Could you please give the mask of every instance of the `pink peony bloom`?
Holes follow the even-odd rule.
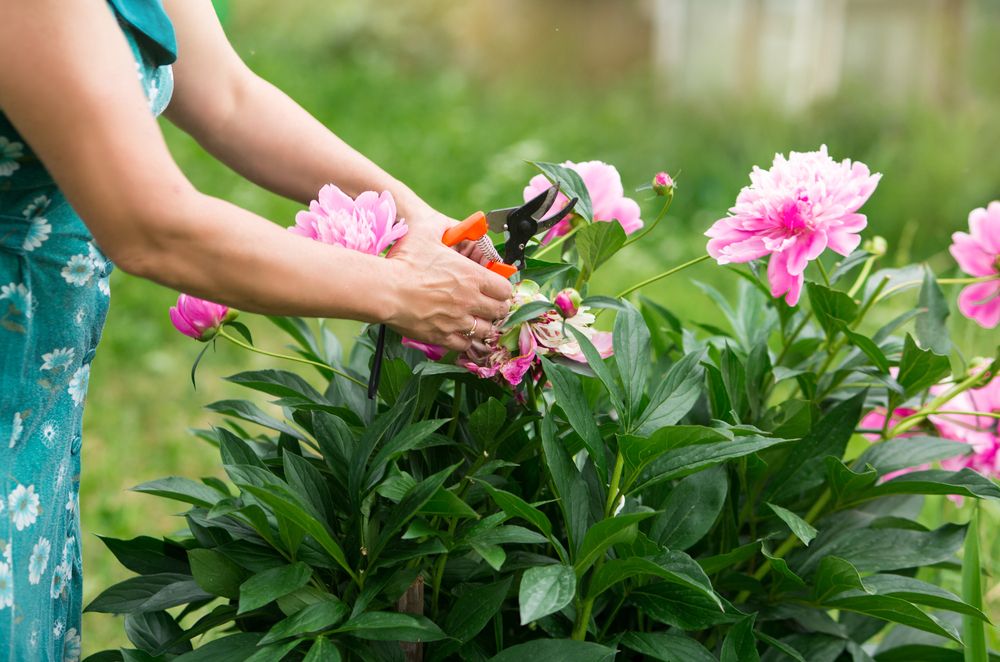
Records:
[[[974,277],[997,276],[997,280],[967,285],[958,297],[958,306],[962,314],[985,328],[995,328],[1000,322],[1000,201],[993,201],[985,208],[977,208],[969,214],[969,233],[957,232],[952,235],[953,243],[950,247],[951,253],[963,271]]]
[[[768,276],[773,297],[784,296],[789,305],[797,305],[804,279],[803,273],[809,261],[817,258],[827,247],[842,255],[848,255],[861,243],[858,234],[867,224],[866,216],[856,212],[871,195],[880,180],[881,174],[871,174],[866,164],[846,160],[838,163],[829,157],[825,144],[818,151],[802,153],[790,152],[788,159],[777,153],[769,171],[755,167],[750,175],[751,185],[742,189],[728,216],[717,221],[705,234],[711,238],[707,246],[708,253],[721,264],[750,261],[769,255]]]
[[[293,233],[328,244],[337,245],[367,254],[378,255],[385,251],[391,244],[406,234],[409,227],[401,220],[397,223],[395,202],[389,192],[376,193],[372,191],[363,192],[353,200],[335,185],[329,184],[320,189],[317,200],[310,202],[309,210],[296,213],[296,225],[288,229]]]
[[[660,196],[665,196],[671,193],[675,185],[674,181],[668,173],[664,172],[659,172],[654,177],[652,183],[652,188],[655,193]]]
[[[528,323],[539,344],[547,353],[558,354],[578,362],[586,363],[587,361],[576,339],[569,331],[564,329],[564,325],[574,327],[590,340],[602,358],[613,355],[612,333],[594,330],[591,326],[597,318],[588,312],[589,306],[580,306],[576,314],[572,317],[564,319],[560,314],[550,311]]]
[[[440,359],[447,353],[446,349],[438,345],[423,343],[409,338],[403,337],[401,344],[420,351],[431,361],[436,361]]]
[[[620,175],[615,167],[599,161],[592,161],[577,163],[567,161],[561,165],[577,172],[583,181],[591,198],[594,221],[618,221],[628,235],[640,229],[643,225],[638,204],[630,198],[625,197]],[[535,175],[524,190],[524,201],[529,200],[546,190],[551,185],[544,175]],[[551,228],[542,239],[542,243],[546,243],[555,237],[565,234],[570,230],[570,219],[564,219]],[[553,206],[554,209],[560,209],[569,201],[563,194],[559,194]]]
[[[942,437],[967,443],[973,447],[973,453],[942,461],[942,467],[951,470],[958,470],[967,466],[989,477],[1000,477],[1000,419],[970,414],[937,414],[929,417],[938,430]],[[961,411],[995,413],[1000,412],[1000,378],[994,377],[984,386],[977,389],[970,389],[958,395],[940,407],[940,411]],[[950,385],[938,385],[931,388],[931,394],[939,395],[948,389]]]
[[[459,361],[460,365],[482,378],[492,378],[500,376],[509,384],[513,386],[519,385],[528,371],[537,360],[536,356],[537,342],[527,325],[522,325],[518,331],[516,348],[512,350],[502,343],[499,335],[486,341],[491,350],[484,360],[475,361],[470,355],[464,355]]]
[[[234,320],[239,312],[226,306],[184,294],[178,297],[177,304],[169,309],[169,318],[177,330],[188,336],[204,342],[214,337],[223,323]]]
[[[581,304],[582,299],[578,291],[572,288],[566,288],[557,294],[553,301],[563,318],[570,318],[575,316]]]

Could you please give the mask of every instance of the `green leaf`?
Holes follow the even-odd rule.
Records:
[[[676,449],[698,445],[730,441],[732,436],[723,430],[701,426],[687,425],[677,425],[662,428],[654,432],[648,437],[625,435],[619,437],[619,447],[627,470],[626,477],[626,486],[633,482],[647,467],[665,454]]]
[[[628,302],[624,302],[625,309],[617,314],[614,325],[613,338],[615,361],[624,389],[624,398],[627,420],[632,420],[638,416],[639,408],[646,386],[650,361],[650,334],[644,319],[637,309]]]
[[[307,564],[300,562],[258,573],[247,580],[239,586],[239,615],[263,606],[306,585],[312,575],[312,568]]]
[[[247,371],[235,374],[225,378],[226,380],[261,392],[280,397],[301,397],[315,402],[328,403],[326,399],[312,386],[298,374],[283,370],[265,369],[266,370]]]
[[[980,608],[970,602],[964,601],[954,594],[940,587],[915,578],[894,574],[875,574],[864,578],[865,585],[872,593],[902,598],[912,603],[963,614],[988,623],[989,619]],[[968,542],[968,533],[965,540]]]
[[[525,625],[542,617],[560,610],[572,601],[576,593],[576,576],[572,567],[560,564],[530,567],[522,576],[519,591],[519,608],[521,625]]]
[[[420,514],[449,517],[468,518],[474,519],[479,517],[478,513],[452,491],[440,487],[419,510]]]
[[[676,424],[690,411],[701,394],[704,383],[704,370],[700,364],[704,357],[704,351],[700,350],[687,354],[672,366],[651,396],[649,403],[634,426],[637,434],[641,436],[647,436],[660,429]]]
[[[216,490],[208,486],[190,479],[181,477],[168,477],[151,481],[130,488],[134,491],[153,495],[184,502],[197,506],[210,508],[223,498],[223,495]]]
[[[911,336],[906,333],[903,351],[896,380],[904,390],[904,397],[909,397],[915,395],[936,384],[950,373],[950,362],[947,356],[936,353],[929,349],[920,349]]]
[[[873,340],[859,333],[853,331],[845,323],[840,323],[839,327],[842,333],[844,333],[849,342],[860,350],[870,359],[872,363],[881,373],[885,374],[889,373],[890,366],[889,361],[883,352]]]
[[[808,435],[791,446],[784,462],[775,469],[775,477],[764,494],[767,501],[786,502],[825,482],[826,466],[824,460],[825,456],[843,457],[846,447],[860,419],[867,392],[863,391],[850,398],[839,403],[815,424]]]
[[[446,638],[447,636],[438,626],[425,617],[401,613],[372,611],[363,613],[353,617],[346,623],[332,631],[336,633],[345,633],[365,640],[386,641],[428,642]]]
[[[625,394],[622,388],[614,378],[609,367],[588,337],[573,325],[567,323],[565,327],[576,340],[588,364],[603,384],[610,397],[612,405],[621,417],[627,414],[625,406]]]
[[[839,596],[825,602],[826,607],[850,611],[901,624],[948,638],[961,644],[957,631],[950,625],[931,617],[906,600],[894,597],[881,595],[862,595]]]
[[[615,544],[631,542],[637,532],[637,523],[656,514],[652,511],[618,515],[596,523],[586,532],[574,565],[577,575],[582,576],[593,563],[605,553],[608,548]]]
[[[113,613],[117,614],[159,611],[183,604],[211,599],[215,597],[203,591],[189,575],[170,573],[159,573],[129,578],[105,590],[86,607],[86,612]]]
[[[161,651],[175,654],[179,654],[192,650],[191,644],[187,641],[182,639],[183,631],[174,618],[164,610],[151,612],[130,614],[125,615],[125,629],[128,639],[138,648],[148,653],[158,655]]]
[[[544,357],[540,356],[545,373],[551,380],[557,403],[564,411],[570,424],[583,440],[584,445],[598,470],[600,476],[607,476],[607,461],[604,441],[594,419],[593,414],[584,394],[579,378],[567,369],[552,362]]]
[[[98,536],[122,565],[138,574],[175,573],[190,574],[190,567],[184,554],[184,549],[175,543],[146,536],[140,536],[130,540],[123,540]],[[172,555],[169,550],[170,546],[176,550],[177,556]]]
[[[563,516],[571,549],[576,549],[581,544],[586,531],[589,513],[588,500],[588,487],[563,445],[556,440],[554,416],[546,416],[541,420],[542,445],[545,462],[553,483]]]
[[[403,527],[409,521],[415,516],[443,485],[447,479],[459,465],[453,465],[421,481],[409,490],[397,506],[390,511],[376,542],[369,551],[369,562],[374,563],[381,553]]]
[[[735,622],[740,617],[720,611],[717,601],[710,598],[701,591],[685,585],[663,582],[659,582],[635,589],[629,594],[628,601],[635,605],[651,619],[685,630],[700,630],[719,624]]]
[[[858,494],[868,489],[876,483],[878,476],[877,471],[870,467],[860,472],[856,472],[848,467],[840,460],[831,456],[826,456],[826,461],[830,486],[837,504],[847,503],[857,498]]]
[[[259,646],[279,641],[291,637],[299,638],[321,632],[340,623],[349,614],[349,608],[340,600],[333,596],[328,596],[324,601],[310,605],[274,625],[260,641]]]
[[[223,400],[206,405],[206,409],[228,416],[260,425],[266,428],[286,433],[297,439],[304,440],[302,432],[279,420],[267,414],[256,405],[244,400]]]
[[[197,584],[208,593],[226,598],[235,599],[239,597],[239,586],[245,578],[245,572],[235,563],[222,554],[212,549],[195,548],[187,551],[192,574]]]
[[[785,522],[798,539],[806,546],[816,537],[817,529],[793,512],[782,507],[771,503],[766,503],[769,507],[781,520]]]
[[[489,658],[489,662],[520,662],[544,660],[546,662],[613,662],[617,650],[590,642],[562,639],[538,639],[513,646],[505,649],[496,656]]]
[[[791,646],[760,631],[755,631],[755,636],[758,640],[781,652],[781,653],[797,662],[808,662],[796,649]]]
[[[497,505],[510,517],[520,518],[528,522],[548,537],[552,536],[552,526],[550,520],[543,512],[512,493],[494,488],[484,481],[479,482],[489,494]]]
[[[685,476],[732,459],[745,456],[776,445],[786,443],[790,440],[763,437],[758,435],[739,436],[733,440],[687,446],[670,451],[652,463],[640,476],[640,484],[631,491],[639,491],[659,482]]]
[[[950,560],[964,540],[965,527],[949,524],[930,532],[889,528],[871,529],[867,528],[844,531],[828,537],[821,534],[822,542],[818,540],[809,548],[807,556],[801,562],[799,571],[804,577],[817,566],[823,557],[831,555],[840,557],[850,562],[861,572],[877,572],[926,566]]]
[[[964,655],[962,651],[931,644],[905,644],[878,651],[874,658],[878,662],[970,662],[969,658]],[[991,653],[986,657],[979,658],[985,662],[1000,662],[1000,656]],[[972,658],[972,662],[979,662],[978,658]],[[970,649],[967,641],[965,650]]]
[[[956,472],[951,472],[944,470],[928,470],[904,474],[884,483],[872,487],[865,493],[857,496],[857,501],[893,494],[942,494],[968,496],[967,497],[1000,499],[1000,488],[994,482],[969,468],[964,468]]]
[[[727,495],[729,482],[726,471],[719,466],[687,476],[675,485],[660,508],[661,513],[654,518],[650,532],[650,537],[663,547],[675,550],[686,550],[703,538],[712,527],[721,511]]]
[[[473,541],[469,544],[485,562],[496,571],[500,571],[506,560],[506,553],[501,546],[494,544]]]
[[[855,462],[855,466],[871,465],[882,475],[901,470],[971,453],[973,448],[967,443],[934,437],[916,436],[915,437],[895,438],[871,444]]]
[[[421,447],[427,439],[449,419],[433,419],[416,422],[405,427],[397,434],[386,440],[370,463],[365,488],[366,492],[372,489],[382,477],[387,464],[408,451]]]
[[[723,610],[722,604],[711,587],[708,577],[697,563],[683,552],[668,551],[653,559],[637,557],[610,560],[598,569],[592,576],[587,596],[593,599],[616,584],[635,576],[646,576],[657,577],[666,581],[688,587],[702,594],[717,603],[719,611]]]
[[[724,640],[721,651],[720,662],[759,662],[760,658],[756,648],[756,640],[753,630],[755,615],[751,614],[737,622],[731,627]]]
[[[626,234],[619,222],[597,222],[581,227],[575,235],[575,243],[583,266],[582,273],[585,280],[624,246],[626,239]]]
[[[459,595],[446,615],[443,630],[459,642],[464,643],[474,638],[493,618],[500,610],[509,590],[513,577],[508,576],[502,580],[491,584],[476,586],[465,586],[465,590]]]
[[[559,186],[561,192],[568,198],[576,197],[578,200],[573,212],[588,221],[593,221],[593,215],[592,204],[588,189],[580,175],[573,169],[563,165],[545,162],[530,162],[536,167],[554,184]]]
[[[469,417],[469,430],[476,442],[482,447],[493,447],[496,443],[496,437],[507,421],[507,411],[505,406],[494,397],[490,397],[487,401],[478,406]]]
[[[214,640],[178,657],[174,658],[174,662],[246,662],[256,651],[257,643],[261,637],[260,633],[241,632]]]
[[[934,274],[927,265],[924,265],[924,276],[918,299],[918,305],[922,312],[917,316],[915,324],[915,332],[918,340],[923,347],[931,350],[938,354],[945,355],[949,354],[951,350],[951,342],[947,327],[946,320],[950,313],[946,300]]]
[[[856,319],[858,312],[858,303],[847,294],[838,290],[834,290],[814,282],[807,282],[806,287],[813,313],[824,330],[828,338],[832,338],[840,328],[840,322],[849,325]]]
[[[642,655],[646,659],[658,660],[664,662],[717,662],[717,660],[707,649],[694,639],[679,634],[664,632],[627,632],[620,640],[621,645]]]
[[[856,590],[868,593],[874,592],[866,587],[857,570],[850,562],[835,556],[827,556],[822,559],[814,580],[813,596],[816,602],[823,603],[834,596],[849,590]]]
[[[505,328],[511,328],[534,319],[546,312],[555,309],[555,305],[547,301],[532,301],[522,305],[512,313],[505,323]],[[463,372],[467,372],[463,368]]]
[[[983,606],[982,575],[982,566],[980,554],[979,526],[980,522],[980,506],[976,503],[971,517],[965,542],[962,575],[962,592],[965,603],[974,609],[981,610]],[[965,662],[988,662],[985,626],[982,620],[967,614],[962,618],[962,630],[965,642]]]
[[[325,637],[318,637],[302,662],[340,662],[342,659],[340,652],[336,646]]]

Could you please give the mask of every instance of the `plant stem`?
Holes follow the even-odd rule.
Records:
[[[550,251],[564,243],[577,232],[582,225],[574,226],[565,234],[555,239],[530,256],[534,259],[539,259]]]
[[[867,279],[871,271],[873,264],[877,260],[877,256],[870,256],[865,262],[855,282],[848,292],[848,296],[854,297]]]
[[[916,425],[919,421],[929,415],[937,413],[937,408],[948,402],[957,395],[965,391],[978,381],[982,379],[982,375],[977,373],[968,376],[943,394],[937,397],[914,414],[906,417],[886,432],[885,439],[889,439],[897,436]],[[981,415],[994,416],[991,414],[976,414]],[[886,417],[888,421],[890,417]]]
[[[630,287],[618,294],[616,298],[623,298],[631,293],[659,280],[667,277],[711,258],[711,256],[706,254],[679,265]]]
[[[812,315],[812,311],[809,310],[804,313],[801,321],[786,340],[782,349],[775,360],[774,365],[780,365],[782,361],[785,357],[790,347],[804,329]]]
[[[825,285],[829,288],[831,285],[826,269],[821,260],[817,259],[815,263],[817,266]]]
[[[642,232],[629,239],[623,244],[623,248],[635,243],[643,238],[651,232],[666,214],[670,207],[673,200],[673,190],[667,195],[663,206],[654,221]]]
[[[586,639],[587,630],[594,602],[594,598],[587,598],[582,602],[577,614],[577,618],[572,633],[571,638],[575,640],[582,641]],[[600,565],[603,560],[603,556],[594,564],[595,572],[599,569]]]
[[[620,449],[617,455],[609,489],[608,496],[605,506],[605,518],[611,517],[614,509],[618,500],[619,488],[624,466],[624,459]]]
[[[987,282],[995,280],[1000,280],[1000,275],[993,274],[988,276],[960,278],[942,278],[936,279],[937,283],[942,285],[947,284],[971,284]],[[890,288],[883,293],[879,300],[883,299],[900,290],[916,285],[922,284],[923,280],[914,280],[901,283]]]
[[[248,350],[265,356],[287,360],[317,367],[333,372],[334,374],[344,378],[364,388],[367,388],[367,384],[338,369],[326,364],[310,360],[305,358],[292,355],[282,354],[272,352],[255,347],[234,336],[231,335],[225,331],[224,327],[220,327],[216,336],[224,338],[236,345]]]

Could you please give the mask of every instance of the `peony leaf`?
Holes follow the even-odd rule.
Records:
[[[589,222],[593,221],[593,207],[589,192],[581,177],[575,170],[559,164],[543,162],[530,162],[536,167],[554,184],[559,186],[562,193],[570,199],[574,197],[578,199],[573,212]]]
[[[576,575],[572,567],[560,564],[531,567],[522,576],[519,593],[520,624],[525,625],[542,617],[560,610],[571,602],[576,593]]]

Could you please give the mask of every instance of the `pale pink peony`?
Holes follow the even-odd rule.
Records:
[[[316,200],[310,202],[309,210],[296,213],[296,225],[288,229],[293,233],[328,244],[337,245],[367,254],[378,255],[385,251],[391,244],[406,234],[409,227],[401,220],[397,223],[395,202],[388,190],[378,194],[372,191],[363,192],[354,200],[333,184],[327,184],[320,189]]]
[[[1000,201],[993,201],[985,208],[977,208],[969,214],[969,233],[957,232],[952,235],[953,243],[950,247],[951,253],[963,271],[974,277],[997,276],[997,280],[971,284],[963,288],[958,298],[958,306],[962,314],[985,328],[995,328],[1000,322]]]
[[[239,312],[226,306],[184,294],[180,294],[176,305],[169,309],[169,318],[177,330],[188,336],[204,342],[215,336],[223,322],[233,321]]]
[[[867,218],[856,212],[872,194],[882,176],[877,173],[873,175],[865,164],[848,160],[838,163],[830,158],[824,144],[819,151],[800,153],[791,151],[788,158],[776,153],[771,169],[763,170],[755,166],[750,175],[751,185],[742,189],[728,216],[717,221],[705,234],[711,238],[707,246],[708,253],[721,264],[750,261],[769,255],[768,276],[773,297],[784,296],[789,305],[797,305],[804,279],[803,273],[809,261],[817,258],[827,248],[846,256],[860,244],[859,232],[866,227]]]
[[[628,235],[640,229],[643,225],[638,204],[630,198],[625,197],[620,175],[615,167],[599,161],[592,161],[577,163],[567,161],[561,165],[575,171],[579,174],[591,198],[594,221],[618,221]],[[528,201],[552,186],[544,175],[535,175],[524,190],[524,200]],[[542,243],[546,243],[555,237],[565,234],[570,230],[570,219],[564,219],[551,228],[542,239]],[[561,192],[552,206],[556,210],[560,209],[569,201]]]

